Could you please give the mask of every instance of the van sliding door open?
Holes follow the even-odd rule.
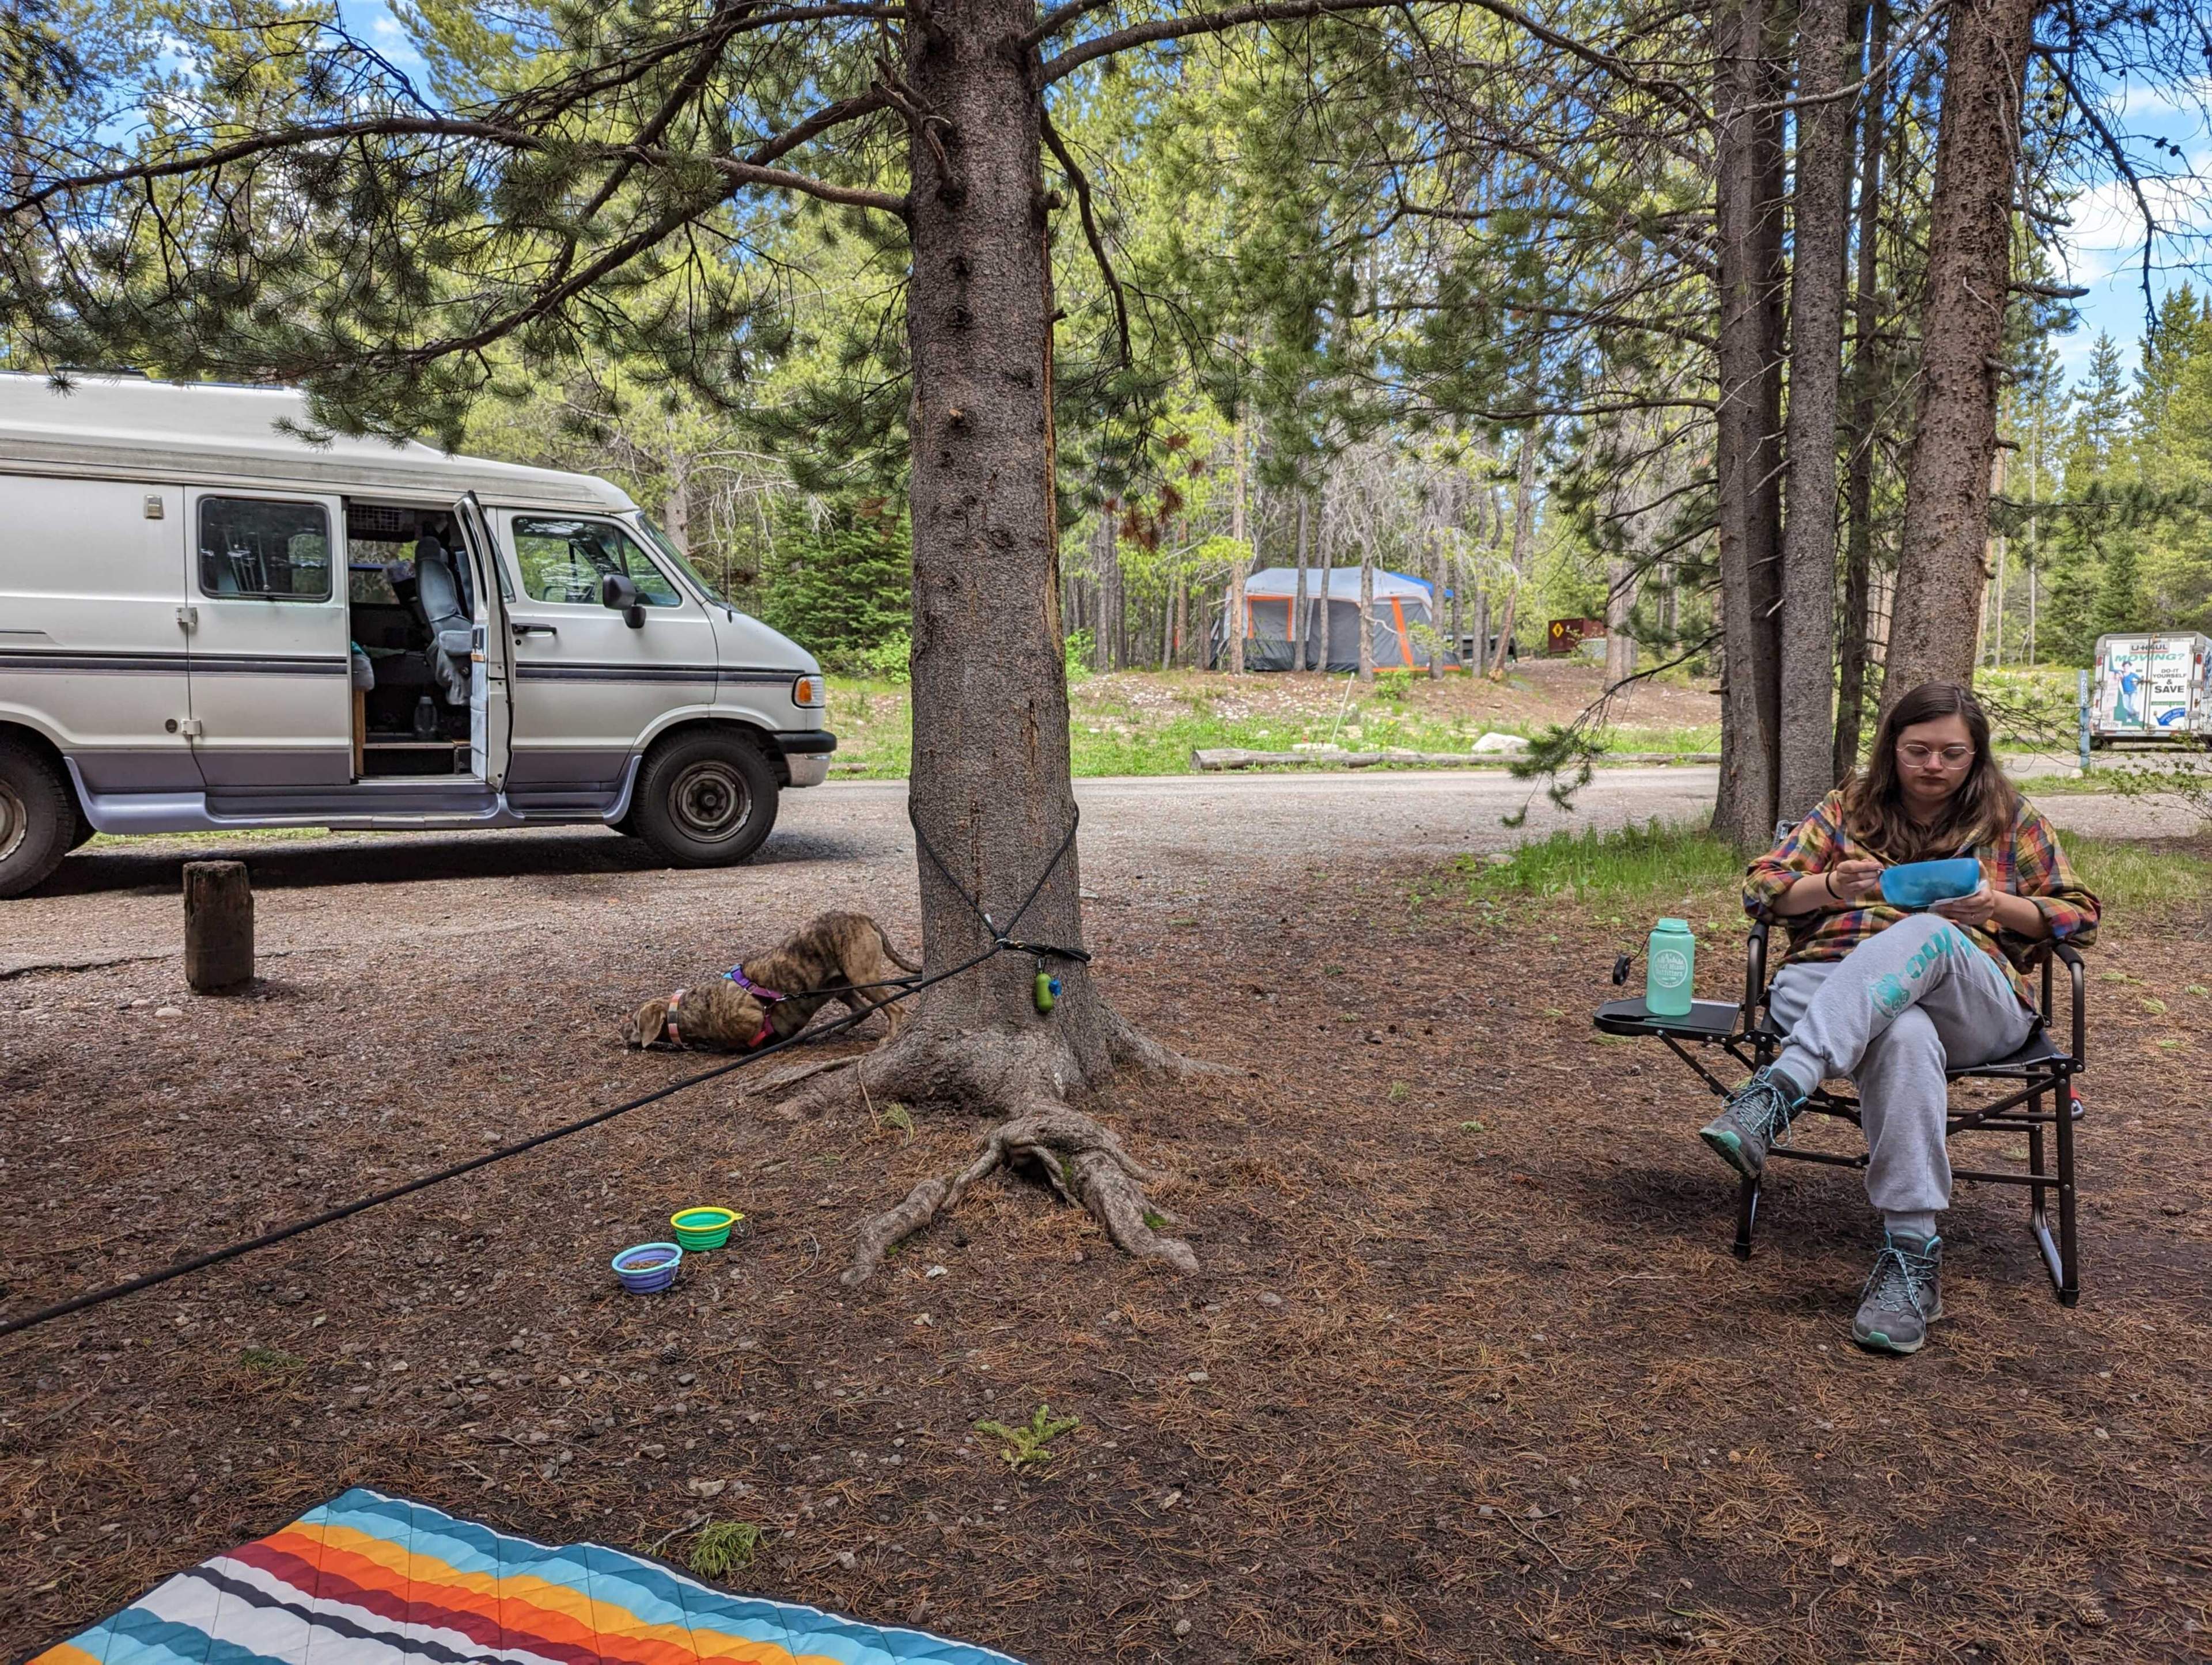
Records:
[[[511,583],[494,543],[488,520],[473,491],[458,500],[453,509],[473,559],[477,579],[471,706],[471,771],[494,790],[504,787],[513,728],[509,681],[511,647],[505,605]]]

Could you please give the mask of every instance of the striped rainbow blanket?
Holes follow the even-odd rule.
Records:
[[[886,1630],[804,1607],[729,1594],[690,1579],[653,1560],[589,1543],[554,1547],[503,1534],[421,1504],[356,1487],[278,1531],[177,1575],[111,1618],[38,1656],[31,1665],[890,1665],[893,1662],[931,1662],[931,1665],[1016,1665],[1006,1655],[911,1630]]]

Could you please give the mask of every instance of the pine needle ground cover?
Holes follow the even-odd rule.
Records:
[[[1946,1224],[1948,1319],[1911,1361],[1863,1357],[1844,1338],[1874,1229],[1855,1173],[1793,1167],[1775,1177],[1753,1261],[1728,1255],[1734,1187],[1693,1137],[1711,1102],[1665,1053],[1593,1034],[1613,956],[1664,911],[1718,926],[1698,961],[1708,994],[1739,975],[1733,880],[1662,851],[1654,895],[1595,885],[1474,895],[1467,873],[1244,860],[1188,870],[1204,917],[1103,859],[1085,866],[1101,975],[1153,1033],[1234,1073],[1170,1090],[1135,1083],[1094,1108],[1174,1174],[1155,1195],[1186,1222],[1202,1267],[1192,1278],[1138,1270],[1037,1186],[986,1187],[854,1294],[835,1282],[858,1221],[970,1152],[977,1131],[957,1114],[787,1119],[774,1096],[716,1086],[571,1145],[0,1346],[0,1638],[17,1657],[74,1633],[186,1565],[275,1529],[349,1485],[368,1485],[545,1542],[609,1542],[750,1592],[1051,1661],[1967,1660],[2126,1662],[2188,1656],[2212,1622],[2211,1419],[2212,995],[2204,893],[2128,875],[2205,873],[2203,844],[2081,853],[2117,907],[2094,957],[2081,1306],[2051,1299],[2014,1193],[1964,1185]],[[791,860],[710,875],[586,871],[482,839],[420,877],[386,843],[315,856],[322,883],[259,894],[266,930],[309,926],[347,951],[272,959],[257,991],[162,1022],[129,1002],[173,998],[173,961],[40,971],[0,983],[0,1107],[10,1202],[0,1234],[9,1309],[255,1231],[690,1072],[696,1059],[623,1054],[612,1030],[622,1006],[824,905],[827,868]],[[756,1234],[649,1300],[617,1291],[605,1260],[687,1202],[742,1206]],[[173,887],[112,887],[11,905],[18,938],[65,958],[91,921],[173,930]],[[836,868],[837,895],[911,939],[910,870]]]

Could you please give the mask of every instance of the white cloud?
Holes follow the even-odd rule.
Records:
[[[2073,282],[2093,288],[2116,282],[2132,287],[2138,283],[2147,227],[2136,194],[2124,180],[2101,181],[2075,197],[2067,210],[2072,223],[2059,233],[2058,251],[2063,269]],[[2212,152],[2190,158],[2185,173],[2142,180],[2142,196],[2159,226],[2160,234],[2152,252],[2153,270],[2203,258],[2212,235]]]
[[[2112,110],[2121,122],[2129,125],[2163,124],[2179,121],[2188,125],[2202,127],[2207,108],[2212,108],[2212,75],[2153,84],[2130,82],[2118,90]]]

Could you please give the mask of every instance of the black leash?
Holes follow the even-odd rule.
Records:
[[[921,831],[909,798],[909,814],[920,847],[940,874],[992,932],[992,946],[943,972],[851,988],[890,987],[896,992],[821,1028],[811,1028],[616,1106],[258,1236],[202,1254],[117,1285],[84,1293],[24,1316],[0,1321],[1,1339],[271,1246],[598,1126],[793,1048],[818,1043],[862,1022],[874,1012],[969,971],[1002,952],[1013,951],[1088,963],[1088,951],[1011,939],[952,876]],[[1056,851],[1006,928],[1018,925],[1074,842],[1080,811]]]
[[[273,1245],[599,1125],[759,1061],[784,1050],[821,1042],[859,1024],[877,1010],[971,969],[1003,951],[996,944],[981,954],[936,975],[907,980],[892,994],[865,1009],[779,1041],[625,1103],[471,1158],[252,1238],[210,1251],[115,1285],[93,1291],[19,1317],[0,1321],[0,1339]]]
[[[993,919],[976,896],[971,895],[957,879],[925,834],[909,796],[909,820],[920,848],[949,887],[960,896],[991,934],[995,949],[1056,958],[1088,964],[1092,957],[1087,951],[1014,939],[1009,935],[1040,896],[1043,888],[1074,844],[1080,822],[1079,806],[1073,806],[1073,811],[1067,832],[1024,900],[1002,929]]]

